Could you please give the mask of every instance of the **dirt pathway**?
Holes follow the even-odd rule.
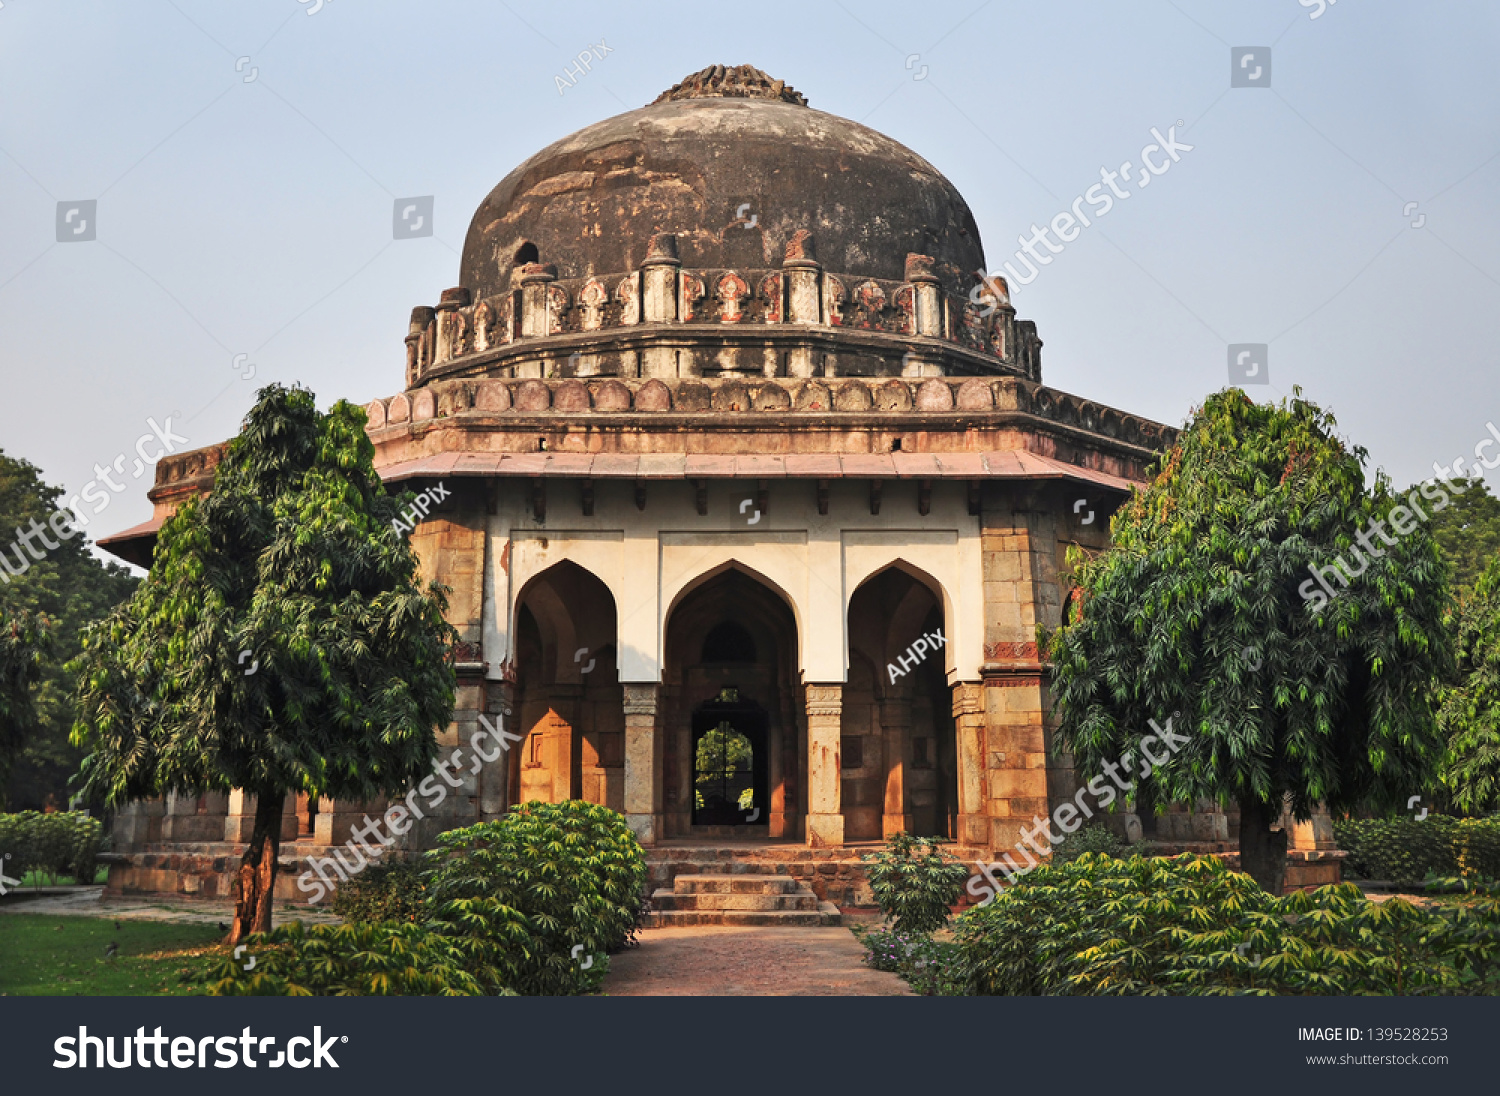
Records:
[[[230,901],[180,900],[167,896],[105,898],[102,886],[50,888],[44,895],[36,897],[13,891],[0,906],[0,913],[18,913],[112,918],[120,920],[147,920],[196,923],[227,923],[233,920],[233,905]],[[273,921],[279,925],[295,920],[308,924],[337,924],[342,919],[333,913],[304,908],[275,909]]]
[[[912,996],[910,989],[897,975],[871,969],[862,963],[863,950],[847,928],[706,926],[702,927],[642,930],[639,947],[611,957],[611,968],[602,990],[608,996]]]

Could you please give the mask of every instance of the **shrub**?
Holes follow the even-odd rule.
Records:
[[[1062,863],[1071,861],[1086,853],[1094,853],[1109,857],[1122,859],[1139,854],[1140,850],[1132,850],[1130,846],[1111,830],[1102,825],[1090,825],[1064,836],[1063,840],[1052,847],[1052,863]]]
[[[962,950],[956,943],[936,941],[930,936],[907,936],[893,931],[871,930],[860,938],[866,950],[865,962],[876,969],[899,974],[919,995],[934,996],[961,995],[965,990],[959,975]]]
[[[1351,883],[1276,899],[1214,857],[1115,860],[1088,853],[1073,862],[1040,867],[958,921],[955,938],[962,952],[959,973],[970,992],[986,995],[1315,995],[1494,994],[1500,987],[1500,890],[1472,890],[1457,902],[1422,908],[1398,899],[1372,904]]]
[[[298,922],[247,939],[246,943],[256,965],[246,972],[243,960],[228,956],[213,965],[202,978],[213,996],[485,996],[486,988],[468,969],[473,957],[466,938],[449,936],[419,925],[387,923],[305,927]],[[500,989],[499,995],[514,995]]]
[[[577,800],[558,803],[525,803],[498,820],[441,834],[438,848],[428,853],[428,904],[434,918],[476,939],[476,959],[491,984],[505,985],[525,995],[560,995],[587,992],[597,987],[607,967],[607,954],[624,946],[633,936],[642,911],[646,868],[644,852],[619,813]]]
[[[1431,816],[1420,821],[1410,818],[1334,822],[1334,830],[1339,846],[1350,853],[1345,865],[1356,877],[1385,880],[1404,887],[1416,887],[1429,877],[1465,876],[1479,879],[1500,880],[1500,819],[1458,819],[1442,816]]]
[[[891,838],[882,852],[862,855],[862,860],[870,864],[868,875],[873,894],[896,933],[906,936],[928,935],[947,924],[953,904],[957,902],[969,873],[967,867],[941,851],[936,840],[900,833]]]
[[[364,871],[341,883],[337,889],[332,905],[333,910],[350,923],[419,923],[427,919],[426,887],[420,863],[396,860],[366,867]]]
[[[0,867],[7,875],[18,879],[33,871],[46,876],[54,882],[61,876],[71,876],[80,883],[92,883],[104,838],[101,821],[83,812],[25,812],[0,815],[0,857],[10,853],[9,859],[0,861]]]

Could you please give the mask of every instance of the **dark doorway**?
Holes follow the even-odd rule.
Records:
[[[766,713],[758,704],[740,697],[737,687],[722,688],[718,698],[702,705],[694,714],[692,726],[693,788],[692,825],[697,826],[766,826],[769,822],[769,758]]]

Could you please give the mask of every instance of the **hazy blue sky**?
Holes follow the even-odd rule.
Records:
[[[467,220],[492,185],[538,148],[594,121],[638,106],[705,65],[751,63],[803,91],[813,107],[861,121],[908,145],[948,175],[972,205],[993,269],[1041,225],[1171,125],[1194,150],[1083,232],[1015,298],[1020,315],[1038,321],[1046,384],[1174,424],[1226,380],[1229,343],[1268,343],[1271,386],[1249,389],[1257,400],[1304,388],[1399,484],[1430,475],[1432,462],[1469,454],[1500,414],[1493,327],[1500,274],[1500,4],[1342,1],[1322,7],[1296,0],[1061,3],[526,4],[425,0],[198,0],[5,0],[0,11],[0,327],[5,333],[0,445],[73,492],[134,445],[153,416],[200,446],[234,434],[259,385],[277,379],[360,401],[400,390],[407,314],[455,283]],[[394,199],[435,195],[435,237],[392,240]],[[91,534],[113,532],[149,517],[147,472],[98,516]],[[1271,47],[1270,87],[1230,88],[1231,49]],[[57,243],[58,202],[97,201],[94,241]],[[611,50],[562,95],[554,78],[600,41]]]

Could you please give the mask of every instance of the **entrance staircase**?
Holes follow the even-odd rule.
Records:
[[[836,926],[842,923],[841,911],[831,902],[823,901],[798,878],[774,871],[774,865],[765,865],[761,871],[740,871],[733,874],[677,874],[671,888],[659,888],[652,894],[652,910],[646,917],[646,927],[661,928],[712,925],[741,926]]]

